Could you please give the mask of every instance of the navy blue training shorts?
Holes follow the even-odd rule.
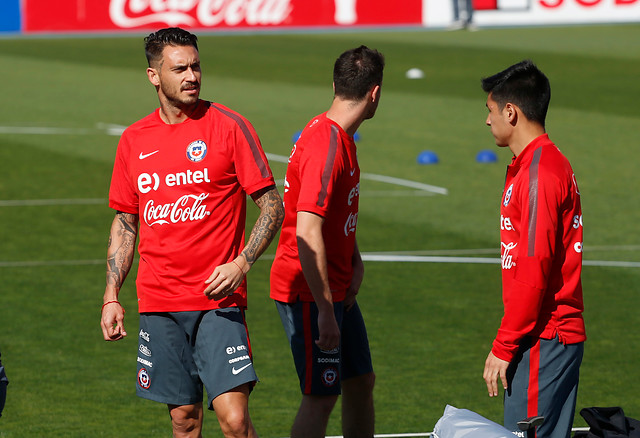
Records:
[[[341,333],[341,343],[339,348],[329,352],[321,350],[315,342],[319,337],[317,320],[318,316],[317,306],[312,302],[285,303],[276,301],[276,305],[281,318],[286,335],[291,347],[294,361],[300,382],[302,394],[313,395],[338,395],[342,392],[340,382],[347,379],[367,374],[373,371],[372,363],[367,334],[363,318],[357,303],[348,311],[344,310],[343,303],[334,303],[334,311]]]
[[[233,307],[206,311],[196,311],[161,313],[144,313],[140,315],[140,324],[137,372],[137,396],[171,405],[186,405],[201,402],[203,398],[203,385],[207,392],[209,409],[214,398],[221,394],[246,383],[254,383],[258,380],[254,369],[243,309]]]

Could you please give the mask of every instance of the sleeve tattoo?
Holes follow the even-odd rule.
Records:
[[[253,264],[269,245],[272,241],[277,233],[281,225],[284,218],[284,208],[282,200],[276,187],[271,186],[253,195],[254,201],[260,210],[260,214],[252,230],[247,244],[242,252],[248,263]]]
[[[107,268],[106,279],[107,285],[120,289],[131,267],[133,260],[137,235],[138,219],[138,215],[121,212],[117,212],[111,228],[109,239],[107,255]]]

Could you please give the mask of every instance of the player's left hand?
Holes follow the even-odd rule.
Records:
[[[232,295],[242,282],[244,278],[245,273],[242,267],[245,263],[243,257],[239,257],[234,261],[221,265],[215,268],[213,272],[205,282],[207,286],[203,292],[209,299],[220,300]]]
[[[498,395],[498,380],[500,380],[505,391],[507,390],[508,384],[506,374],[509,363],[510,362],[497,358],[491,351],[486,359],[483,377],[487,385],[489,396],[493,397]]]

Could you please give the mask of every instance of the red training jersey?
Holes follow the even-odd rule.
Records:
[[[492,353],[500,359],[511,361],[518,349],[520,341],[527,335],[551,340],[557,335],[562,343],[569,344],[581,342],[586,339],[583,317],[583,300],[581,278],[583,236],[582,215],[579,191],[574,173],[567,159],[545,134],[533,140],[512,162],[508,167],[501,207],[501,250],[504,315],[493,345]]]
[[[327,257],[329,283],[334,302],[342,301],[350,284],[353,273],[352,258],[355,248],[359,193],[360,170],[358,165],[354,140],[342,128],[323,113],[310,121],[293,147],[286,174],[284,197],[285,216],[270,279],[270,297],[276,300],[290,303],[299,300],[310,302],[314,300],[301,268],[296,237],[297,213],[302,211],[318,214],[324,218],[323,234]]]
[[[193,311],[246,305],[246,281],[231,296],[219,301],[210,300],[204,296],[205,282],[216,266],[229,262],[239,255],[244,246],[246,195],[275,184],[257,134],[250,123],[239,114],[219,104],[201,101],[192,117],[179,124],[167,124],[160,118],[159,109],[125,129],[118,145],[109,195],[110,207],[123,212],[139,215],[139,250],[140,258],[136,285],[140,312]]]

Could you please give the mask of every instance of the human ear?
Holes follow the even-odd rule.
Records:
[[[149,81],[155,86],[159,86],[160,84],[159,75],[156,69],[149,67],[146,71]]]
[[[510,103],[506,103],[504,109],[503,108],[503,113],[507,119],[510,123],[514,123],[517,119],[518,113],[518,109],[514,104]]]
[[[373,102],[377,102],[375,101],[379,100],[380,92],[381,89],[379,85],[377,85],[373,87],[370,93],[372,103]]]

